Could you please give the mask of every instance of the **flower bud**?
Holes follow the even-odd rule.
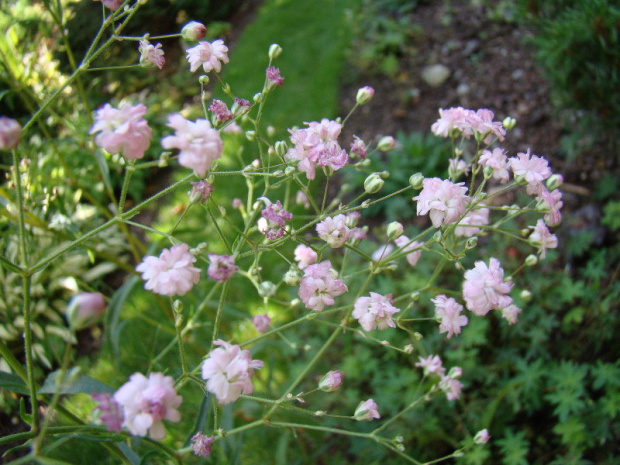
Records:
[[[282,47],[275,43],[270,46],[269,51],[269,56],[270,60],[273,60],[277,58],[281,55],[282,51]]]
[[[370,399],[366,401],[361,402],[356,409],[354,415],[355,420],[360,421],[367,421],[380,418],[378,411],[378,407],[374,400]]]
[[[252,130],[249,130],[245,132],[245,135],[248,141],[254,141],[256,138],[256,131]]]
[[[420,173],[417,173],[410,176],[409,181],[410,184],[413,189],[417,190],[422,189],[423,185],[424,177],[424,175]]]
[[[257,331],[261,333],[267,332],[269,328],[270,320],[271,322],[270,317],[266,314],[263,314],[259,315],[255,315],[252,319],[252,323]]]
[[[483,171],[484,179],[487,180],[489,179],[493,176],[494,170],[491,166],[484,166]]]
[[[531,301],[532,297],[532,293],[528,290],[522,290],[519,295],[522,300],[526,302],[527,302]]]
[[[261,103],[264,99],[264,94],[261,92],[257,92],[259,93],[254,94],[253,99],[256,103]]]
[[[528,255],[525,260],[525,265],[530,267],[536,265],[538,262],[538,258],[534,255]]]
[[[558,174],[552,174],[546,181],[547,190],[552,191],[560,187],[563,183],[564,179],[562,175]]]
[[[490,438],[489,434],[487,429],[484,429],[475,434],[474,443],[477,444],[484,444],[488,442]]]
[[[19,140],[22,130],[21,125],[15,120],[4,116],[0,116],[0,150],[11,150],[15,148],[18,144]]]
[[[336,390],[341,386],[342,380],[343,375],[341,371],[330,371],[325,374],[319,383],[319,389],[320,389],[326,392],[331,392]]]
[[[268,298],[272,296],[275,293],[276,289],[276,285],[273,283],[269,281],[264,281],[259,284],[258,288],[258,292],[261,297]]]
[[[191,21],[182,28],[181,35],[184,40],[191,41],[197,41],[205,37],[206,33],[206,28],[201,22]]]
[[[395,145],[395,139],[391,136],[384,136],[379,140],[377,148],[381,151],[386,152],[393,149]]]
[[[275,151],[278,156],[282,157],[286,154],[288,150],[288,146],[286,142],[284,141],[277,141],[275,144]]]
[[[472,236],[474,237],[469,238],[466,243],[466,249],[470,250],[471,249],[475,248],[477,245],[478,239],[476,236]]]
[[[192,188],[188,195],[191,203],[195,203],[199,201],[206,202],[209,198],[214,189],[209,182],[205,180],[202,180],[197,182],[189,182],[192,184]]]
[[[206,75],[201,75],[199,78],[199,82],[202,86],[206,86],[210,81],[210,78]]]
[[[70,326],[74,330],[82,329],[93,325],[100,321],[105,313],[107,303],[103,295],[99,293],[94,292],[92,293],[81,293],[74,296],[70,301],[66,310],[66,316]]]
[[[290,286],[295,286],[299,285],[301,278],[301,276],[299,270],[293,269],[289,269],[285,274],[283,279],[286,284]]]
[[[368,86],[366,86],[359,89],[356,96],[356,101],[358,105],[364,105],[371,101],[374,95],[375,91],[372,87]]]
[[[516,119],[511,117],[506,117],[503,121],[502,123],[503,127],[507,130],[512,130],[516,125]]]
[[[379,174],[373,173],[367,177],[364,183],[364,189],[366,193],[371,194],[375,193],[379,191],[383,188],[385,182],[381,178]]]
[[[414,348],[412,344],[407,344],[407,345],[403,347],[403,351],[407,354],[411,354],[413,352]]]
[[[402,224],[396,221],[393,221],[388,225],[387,230],[387,235],[389,240],[394,240],[401,236],[404,232],[404,228]]]

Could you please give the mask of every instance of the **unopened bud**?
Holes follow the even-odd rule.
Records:
[[[369,86],[366,86],[359,89],[356,96],[356,101],[358,105],[364,105],[371,101],[373,97],[375,92],[373,88]]]
[[[380,151],[386,152],[393,149],[395,145],[395,139],[391,136],[383,136],[379,141],[377,147]]]
[[[275,144],[275,151],[278,156],[282,157],[286,154],[288,150],[288,146],[286,142],[284,141],[277,141]]]
[[[491,178],[493,176],[494,170],[491,166],[485,166],[483,169],[483,171],[484,179],[487,180]]]
[[[379,191],[383,188],[385,182],[381,178],[378,173],[373,173],[367,177],[364,183],[364,189],[366,193],[371,194],[375,193]]]
[[[202,86],[206,86],[210,82],[210,78],[206,75],[201,75],[198,80],[199,80],[199,82]]]
[[[478,239],[475,235],[474,237],[469,238],[466,243],[466,249],[472,249],[476,247],[477,245]]]
[[[409,181],[410,184],[413,189],[418,190],[422,188],[423,187],[424,175],[420,173],[417,173],[410,176]]]
[[[253,99],[256,103],[261,103],[264,99],[264,94],[261,92],[257,92],[259,93],[254,94]]]
[[[531,301],[532,297],[532,293],[528,290],[522,290],[519,295],[522,300],[526,302],[527,302]]]
[[[206,27],[201,23],[195,21],[191,21],[185,25],[182,29],[181,34],[182,38],[188,41],[197,41],[205,37],[206,33]]]
[[[273,60],[277,58],[281,55],[282,51],[282,47],[278,44],[275,43],[270,46],[269,51],[269,56],[270,60]]]
[[[249,130],[245,132],[245,135],[248,141],[254,141],[256,138],[256,131],[252,130]]]
[[[275,293],[276,289],[276,285],[273,283],[269,281],[265,281],[261,283],[260,283],[258,287],[258,292],[261,297],[269,298],[270,297]]]
[[[334,371],[330,371],[323,376],[319,383],[319,389],[320,389],[326,392],[331,392],[337,390],[340,386],[342,382],[343,375],[341,371],[336,370]]]
[[[401,236],[404,232],[404,228],[402,224],[400,222],[394,221],[388,225],[387,230],[387,235],[389,240],[394,240]]]
[[[414,348],[412,344],[406,344],[408,345],[404,346],[403,351],[407,354],[411,354],[413,352]]]
[[[490,438],[490,436],[487,429],[484,429],[480,431],[474,436],[474,443],[477,444],[484,444],[488,442]]]
[[[507,130],[512,130],[516,125],[516,119],[511,117],[506,117],[502,122],[503,127]]]
[[[296,286],[300,283],[301,278],[299,270],[293,269],[289,269],[285,274],[283,279],[286,284],[290,286]]]
[[[525,265],[529,267],[536,265],[538,262],[538,258],[534,255],[528,255],[525,260]]]
[[[100,321],[105,313],[107,304],[103,295],[99,293],[94,292],[92,293],[81,293],[74,296],[69,302],[66,311],[66,316],[70,326],[74,330],[82,329],[93,325]]]
[[[560,187],[563,183],[564,179],[562,175],[556,174],[552,174],[546,181],[547,190],[552,191]]]

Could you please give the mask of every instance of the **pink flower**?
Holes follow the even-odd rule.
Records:
[[[296,194],[295,201],[297,205],[303,205],[305,209],[309,209],[310,207],[310,202],[307,195],[303,191],[299,190]]]
[[[206,27],[201,23],[195,21],[191,21],[182,27],[181,35],[184,40],[191,41],[197,41],[203,38],[206,34]]]
[[[370,297],[360,297],[355,301],[352,316],[357,319],[364,330],[368,332],[377,329],[382,330],[391,327],[396,327],[391,316],[401,310],[393,306],[392,294],[388,294],[384,296],[378,293],[370,292]]]
[[[323,119],[320,123],[316,122],[304,123],[310,127],[303,129],[299,129],[294,131],[288,130],[291,134],[290,140],[295,145],[284,156],[289,160],[297,160],[299,170],[305,173],[308,179],[314,179],[316,166],[324,166],[336,171],[345,166],[348,161],[348,153],[339,146],[337,140],[342,128],[341,124],[334,121]]]
[[[160,42],[154,47],[147,39],[142,39],[139,43],[140,60],[140,64],[145,67],[152,66],[156,66],[160,69],[165,65],[164,51],[160,49],[162,46]]]
[[[94,408],[101,412],[100,420],[104,423],[109,431],[117,432],[117,433],[121,432],[124,419],[122,406],[117,403],[111,394],[99,393],[94,393],[91,397],[99,404]]]
[[[336,248],[342,247],[351,237],[351,230],[347,225],[347,218],[344,214],[339,214],[334,217],[328,217],[316,225],[316,230],[320,238],[326,241],[331,247]]]
[[[252,323],[257,331],[261,333],[268,331],[270,322],[270,317],[266,314],[263,314],[259,315],[255,315],[252,319]]]
[[[508,169],[510,164],[504,150],[500,148],[494,148],[493,151],[487,150],[483,150],[480,156],[478,163],[484,167],[490,167],[493,171],[493,178],[504,184],[509,180],[509,174]]]
[[[212,186],[209,182],[205,180],[201,180],[196,182],[192,181],[189,183],[193,186],[189,194],[190,201],[194,202],[199,199],[203,202],[205,202],[209,199],[211,195],[214,190]]]
[[[502,309],[502,316],[510,325],[518,323],[518,316],[522,310],[514,304],[511,304],[506,307]]]
[[[544,186],[543,181],[552,175],[547,160],[539,156],[530,154],[530,149],[525,153],[519,152],[517,156],[509,159],[510,167],[514,174],[516,181],[524,180],[528,183],[527,192],[531,194],[535,193],[539,194]]]
[[[318,256],[316,252],[311,248],[302,244],[299,244],[294,251],[295,259],[298,263],[298,267],[302,270],[308,266],[317,262]]]
[[[445,372],[445,368],[442,366],[442,362],[439,356],[435,355],[429,355],[427,358],[419,357],[418,356],[419,362],[414,366],[423,368],[425,376],[432,373],[443,376]]]
[[[482,230],[475,226],[484,226],[489,224],[489,209],[484,207],[484,203],[479,205],[470,210],[458,223],[458,225],[455,229],[455,235],[459,237],[471,237],[478,233]]]
[[[423,182],[423,188],[419,195],[413,198],[417,202],[417,215],[429,214],[432,223],[435,228],[455,222],[464,214],[469,198],[466,194],[467,188],[463,187],[463,183],[453,183],[448,180],[442,180],[438,178],[426,178]]]
[[[164,249],[161,253],[159,257],[150,256],[146,256],[140,264],[136,267],[136,271],[142,273],[142,279],[146,280],[145,289],[150,290],[158,294],[172,296],[177,295],[181,296],[187,293],[200,279],[200,269],[191,265],[197,260],[189,251],[188,244],[179,244],[168,249]]]
[[[533,230],[529,237],[529,242],[539,248],[540,258],[543,259],[546,257],[546,250],[557,248],[558,240],[556,236],[550,232],[542,219],[539,219],[534,227],[529,227],[533,229]]]
[[[191,438],[191,447],[194,454],[200,457],[206,458],[210,455],[211,451],[211,445],[215,440],[214,436],[207,437],[201,432],[199,432]]]
[[[148,109],[142,104],[132,106],[128,104],[123,104],[120,109],[113,108],[110,104],[106,104],[96,112],[94,124],[89,134],[100,133],[95,136],[95,144],[113,154],[121,152],[126,159],[141,159],[148,148],[152,137],[152,132],[146,121],[142,117]]]
[[[542,186],[538,195],[536,198],[537,202],[537,208],[541,211],[545,211],[544,220],[548,226],[553,226],[557,225],[561,222],[562,216],[560,211],[563,205],[562,198],[562,193],[558,188],[550,192],[543,186]]]
[[[280,76],[280,71],[277,67],[269,66],[266,70],[266,77],[269,83],[273,86],[278,86],[283,85],[284,81],[284,78]]]
[[[201,41],[195,46],[186,50],[187,59],[190,64],[190,71],[195,72],[201,65],[205,73],[209,73],[212,69],[219,73],[221,70],[221,63],[228,63],[229,59],[227,54],[228,49],[222,40],[215,40],[214,42],[210,43],[206,41]]]
[[[123,0],[101,0],[104,6],[113,11],[117,10],[123,2]]]
[[[440,118],[431,126],[431,130],[435,135],[446,138],[454,136],[461,133],[465,136],[468,137],[472,135],[470,123],[467,121],[467,117],[473,112],[460,107],[454,107],[449,109],[439,109]]]
[[[480,109],[475,112],[472,112],[466,116],[466,120],[474,131],[484,138],[485,143],[489,144],[491,141],[490,135],[495,135],[499,141],[503,141],[506,133],[501,122],[493,122],[494,113],[490,110],[486,109]]]
[[[234,262],[234,258],[228,255],[217,255],[210,252],[209,257],[210,264],[207,271],[209,277],[217,281],[225,281],[231,278],[238,269]]]
[[[319,389],[320,389],[326,392],[331,392],[337,390],[340,386],[342,382],[343,375],[341,371],[336,370],[332,370],[325,374],[319,383]]]
[[[360,421],[369,421],[373,419],[379,419],[380,415],[378,411],[378,407],[373,399],[369,399],[361,402],[356,409],[354,415],[355,420]]]
[[[19,139],[21,135],[22,129],[20,124],[15,120],[4,116],[0,116],[0,150],[9,150],[13,149],[18,145]]]
[[[494,309],[500,310],[506,307],[512,303],[512,298],[507,295],[512,288],[513,283],[504,281],[504,271],[500,266],[499,261],[495,258],[491,258],[488,266],[482,261],[476,261],[473,269],[465,272],[465,281],[463,285],[463,295],[467,308],[477,315],[482,316]]]
[[[114,395],[114,400],[122,407],[124,416],[123,426],[127,427],[131,435],[146,436],[147,430],[152,439],[163,439],[166,435],[162,420],[176,422],[180,421],[180,414],[177,409],[183,400],[175,391],[173,377],[165,376],[161,373],[151,373],[148,379],[140,373],[135,373],[130,378]]]
[[[228,108],[226,104],[222,101],[215,98],[207,110],[213,113],[211,120],[215,125],[215,121],[219,124],[233,119],[234,115]]]
[[[441,319],[440,327],[439,330],[440,334],[446,332],[449,334],[447,336],[449,340],[453,335],[457,335],[461,333],[461,327],[465,326],[468,322],[468,318],[460,313],[464,308],[459,304],[453,298],[449,298],[444,295],[440,295],[435,298],[430,300],[435,304],[435,317]]]
[[[215,395],[217,400],[221,404],[227,404],[233,402],[239,398],[241,394],[251,394],[254,389],[251,379],[255,370],[263,367],[263,362],[258,360],[252,360],[250,351],[241,349],[239,345],[232,345],[222,340],[215,340],[214,344],[223,347],[214,349],[210,352],[208,358],[202,363],[202,377],[206,381],[206,389]]]
[[[99,322],[105,313],[107,305],[104,296],[100,293],[94,291],[89,293],[81,293],[74,296],[70,301],[67,307],[66,312],[67,319],[72,329],[77,330],[91,326]]]
[[[406,255],[406,259],[410,266],[415,266],[419,260],[422,252],[421,247],[425,244],[415,241],[413,241],[406,236],[403,235],[394,240],[394,242],[398,247],[403,249],[403,252],[411,252]]]
[[[274,204],[264,197],[263,199],[267,203],[267,207],[261,211],[262,216],[258,221],[258,230],[265,235],[266,238],[270,240],[276,240],[282,237],[285,233],[286,221],[290,221],[292,218],[292,214],[283,208],[279,200]]]
[[[363,140],[356,136],[354,136],[354,139],[350,146],[350,155],[352,158],[357,157],[364,159],[367,157],[368,149],[366,145]]]
[[[462,383],[456,379],[452,378],[448,376],[443,376],[439,384],[440,389],[445,393],[448,400],[458,400],[462,389]]]
[[[322,311],[326,306],[335,304],[334,297],[338,296],[348,291],[347,287],[342,280],[337,279],[337,273],[331,266],[331,262],[327,260],[320,263],[307,266],[304,271],[304,275],[301,280],[298,295],[308,309],[318,312]]]
[[[209,122],[204,119],[199,119],[194,122],[188,120],[179,114],[173,114],[168,117],[169,122],[167,126],[175,129],[175,136],[166,136],[161,141],[162,148],[169,149],[176,148],[180,150],[179,159],[179,163],[184,167],[193,169],[195,174],[200,177],[204,177],[206,173],[209,169],[213,161],[221,157],[223,148],[223,144],[218,131],[212,128]]]

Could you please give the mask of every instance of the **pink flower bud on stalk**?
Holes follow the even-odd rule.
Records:
[[[489,433],[487,429],[484,429],[475,434],[474,443],[477,444],[485,444],[489,441],[490,437]]]
[[[192,186],[192,190],[188,193],[190,202],[194,203],[200,201],[205,202],[209,199],[211,194],[214,190],[212,186],[207,180],[203,180],[196,182],[190,182]]]
[[[378,411],[378,407],[373,399],[369,399],[366,401],[360,402],[354,413],[354,418],[358,421],[369,421],[373,419],[379,419],[380,415]]]
[[[389,151],[393,149],[395,145],[395,139],[391,136],[384,136],[379,140],[377,148],[381,151],[385,152]]]
[[[373,97],[375,92],[373,88],[369,86],[366,86],[359,89],[356,96],[356,103],[359,105],[364,105],[371,101]]]
[[[266,314],[263,314],[259,315],[255,315],[252,319],[252,323],[257,331],[261,333],[268,331],[270,322],[270,317]]]
[[[394,240],[400,237],[404,232],[404,228],[403,226],[400,222],[394,221],[388,225],[387,230],[387,235],[389,240]]]
[[[319,389],[320,389],[326,392],[331,392],[337,390],[340,386],[342,382],[343,375],[341,371],[334,371],[332,370],[325,374],[319,383]]]
[[[66,310],[66,316],[70,326],[74,330],[82,329],[93,325],[99,322],[105,313],[107,303],[103,295],[95,292],[89,293],[81,293],[74,296],[70,301]]]
[[[191,21],[182,28],[181,35],[184,40],[191,41],[197,41],[205,37],[206,33],[206,28],[201,22]]]
[[[201,432],[199,432],[191,438],[191,447],[195,455],[201,457],[206,458],[210,455],[211,451],[211,445],[215,440],[214,436],[207,437]]]
[[[101,0],[104,6],[113,11],[116,11],[120,6],[123,2],[123,0]]]
[[[22,129],[19,123],[15,120],[4,116],[0,116],[0,150],[11,150],[15,148],[18,144]]]

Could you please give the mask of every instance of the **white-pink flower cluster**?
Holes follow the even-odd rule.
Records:
[[[141,159],[148,148],[152,137],[152,132],[146,120],[142,118],[148,109],[142,104],[132,106],[126,103],[117,109],[107,103],[96,112],[94,124],[89,134],[99,133],[95,136],[95,143],[111,154],[120,153],[127,159]]]
[[[422,253],[421,247],[425,244],[424,243],[413,241],[406,236],[402,235],[393,241],[397,247],[402,248],[403,252],[407,252],[406,259],[410,266],[416,266]]]
[[[168,249],[164,249],[161,253],[159,257],[151,256],[146,256],[140,264],[135,269],[142,274],[142,279],[146,281],[145,288],[161,295],[173,296],[177,295],[181,296],[187,293],[193,286],[199,282],[200,276],[200,269],[193,266],[196,259],[190,252],[187,244],[179,244]]]
[[[417,214],[422,215],[429,214],[432,223],[435,228],[456,222],[465,212],[466,207],[470,199],[466,194],[468,188],[463,186],[463,183],[453,183],[448,180],[442,180],[438,178],[426,178],[423,182],[423,188],[419,195],[413,198],[417,203]]]
[[[316,230],[320,238],[328,243],[331,247],[336,248],[342,247],[352,236],[353,230],[347,226],[347,217],[343,214],[339,214],[333,217],[327,217],[316,225]]]
[[[494,136],[499,140],[503,142],[506,132],[501,122],[493,121],[494,114],[491,110],[485,109],[480,109],[476,111],[471,110],[460,107],[455,107],[448,109],[439,109],[440,118],[430,127],[434,134],[441,137],[454,137],[461,135],[468,137],[475,135],[481,140],[483,140],[487,143],[491,143],[491,137]]]
[[[449,298],[444,295],[440,295],[435,298],[430,300],[435,304],[435,316],[441,320],[439,330],[440,334],[446,332],[448,339],[461,333],[461,327],[465,326],[468,322],[468,318],[461,314],[463,307],[453,298]]]
[[[298,263],[299,269],[303,270],[308,266],[314,264],[318,260],[318,255],[311,247],[301,244],[296,247],[294,254],[294,258]]]
[[[478,161],[479,165],[483,167],[488,167],[493,170],[492,177],[504,185],[509,179],[509,172],[510,164],[504,150],[500,148],[494,148],[492,151],[487,149],[483,150]]]
[[[239,269],[235,264],[234,258],[229,255],[218,255],[210,252],[209,257],[210,264],[207,271],[209,277],[217,281],[225,281],[231,278]]]
[[[337,139],[340,134],[342,127],[340,123],[326,119],[322,119],[320,123],[316,122],[305,123],[309,128],[294,130],[296,131],[288,130],[291,134],[290,140],[295,145],[284,156],[289,160],[298,161],[297,167],[300,171],[305,173],[307,178],[311,180],[315,178],[315,171],[317,166],[328,167],[336,172],[348,163],[348,156],[347,151],[341,148],[337,141]]]
[[[263,199],[267,202],[267,207],[261,211],[261,217],[258,221],[258,230],[265,235],[266,238],[270,240],[276,240],[282,237],[285,233],[286,221],[290,221],[292,218],[292,214],[286,210],[284,208],[279,200],[274,204],[267,199]]]
[[[480,204],[467,212],[465,216],[458,222],[458,225],[455,229],[455,235],[459,237],[471,237],[479,233],[482,229],[477,226],[485,226],[489,224],[489,209],[484,206],[484,204]]]
[[[530,243],[538,247],[541,259],[545,259],[547,249],[557,248],[558,242],[557,236],[551,233],[542,219],[539,219],[534,227],[532,227],[532,232],[528,238]]]
[[[162,423],[164,419],[173,422],[179,422],[180,414],[177,409],[182,401],[182,397],[176,394],[173,377],[165,376],[161,373],[151,373],[148,378],[139,373],[135,373],[130,378],[113,396],[114,400],[122,409],[124,419],[122,425],[127,428],[132,435],[144,437],[148,433],[151,438],[157,440],[162,439],[167,435]]]
[[[218,74],[221,70],[222,63],[228,63],[229,59],[227,54],[229,50],[222,40],[216,40],[211,43],[207,41],[201,41],[195,46],[186,50],[186,56],[189,63],[191,72],[195,72],[198,68],[202,66],[205,73],[207,73],[214,69]]]
[[[317,264],[308,265],[304,270],[304,275],[301,280],[298,295],[308,309],[318,312],[322,311],[325,307],[335,304],[334,297],[341,295],[349,290],[342,280],[338,279],[338,273],[333,269],[329,260],[325,260]]]
[[[529,148],[526,153],[517,153],[517,156],[509,159],[510,167],[514,174],[516,181],[523,180],[527,182],[527,190],[528,194],[540,194],[545,187],[543,181],[550,177],[552,173],[545,158],[535,155],[531,155]]]
[[[419,362],[414,365],[423,368],[425,377],[431,374],[437,375],[440,379],[439,384],[439,388],[445,393],[448,400],[455,400],[459,398],[463,384],[456,378],[460,378],[462,374],[462,369],[459,367],[452,367],[447,375],[445,373],[445,369],[439,356],[435,355],[429,355],[427,358],[419,357]]]
[[[396,326],[391,317],[401,310],[393,306],[392,294],[382,295],[374,292],[370,292],[370,296],[359,297],[354,304],[354,309],[352,313],[353,318],[357,319],[364,330],[368,332],[377,329],[381,330]]]
[[[162,47],[161,43],[157,43],[157,45],[152,45],[147,39],[143,39],[139,41],[140,63],[143,67],[155,66],[161,70],[165,63],[164,51],[160,48]]]
[[[251,379],[255,370],[263,367],[263,362],[259,360],[252,360],[250,352],[246,350],[242,350],[239,345],[233,345],[221,340],[217,340],[213,343],[221,347],[212,350],[202,365],[202,377],[206,382],[206,389],[215,395],[217,400],[221,404],[227,404],[235,401],[243,394],[251,394],[254,389]]]
[[[513,300],[508,294],[513,287],[513,283],[504,280],[504,270],[501,268],[499,260],[495,258],[491,258],[488,265],[482,261],[476,261],[473,269],[466,271],[464,275],[465,279],[463,286],[463,297],[466,303],[467,308],[475,314],[481,316],[485,315],[492,309],[500,310],[512,304]]]
[[[223,144],[219,132],[211,127],[211,124],[205,119],[198,119],[194,122],[188,120],[179,114],[173,114],[168,117],[169,122],[167,126],[175,129],[175,135],[166,136],[161,141],[162,148],[171,149],[175,148],[180,150],[179,159],[179,163],[183,166],[187,168],[193,169],[195,174],[200,177],[204,177],[214,160],[220,158],[223,150]]]

